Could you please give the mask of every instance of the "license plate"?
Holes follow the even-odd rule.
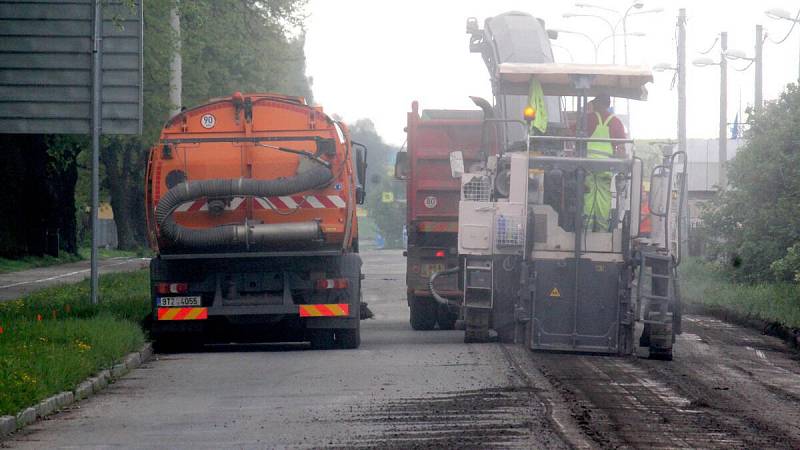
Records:
[[[425,278],[429,278],[433,274],[437,272],[445,271],[445,266],[442,262],[437,264],[422,264],[420,270],[420,275]]]
[[[183,296],[179,297],[158,297],[158,306],[165,307],[172,307],[195,306],[201,306],[201,296]]]

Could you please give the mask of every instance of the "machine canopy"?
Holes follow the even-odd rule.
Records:
[[[536,78],[541,84],[545,96],[574,96],[583,95],[592,96],[603,94],[613,97],[640,100],[647,100],[646,83],[654,81],[651,70],[644,66],[635,66],[588,64],[536,63],[503,63],[498,65],[496,78],[497,84],[497,94],[528,95],[531,79]]]

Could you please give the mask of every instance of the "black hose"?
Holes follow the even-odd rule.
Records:
[[[446,275],[456,273],[461,269],[458,267],[453,267],[453,268],[438,272],[433,273],[429,280],[429,288],[434,298],[437,302],[446,306],[449,305],[449,301],[436,292],[434,285],[435,279],[441,275]]]
[[[289,195],[320,187],[330,182],[334,176],[329,168],[319,165],[309,170],[291,177],[271,180],[241,179],[214,179],[183,182],[173,187],[159,200],[155,213],[155,218],[163,237],[173,243],[191,247],[210,247],[226,245],[245,245],[320,238],[319,226],[317,222],[308,222],[289,224],[229,225],[206,229],[194,229],[177,224],[173,216],[174,210],[184,203],[202,198],[243,196],[254,197],[265,197]]]

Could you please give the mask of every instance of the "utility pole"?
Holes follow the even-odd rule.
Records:
[[[684,7],[679,10],[678,25],[678,59],[677,64],[678,86],[678,131],[679,151],[687,152],[687,139],[686,128],[687,124],[686,117],[686,11]]]
[[[726,57],[727,49],[727,32],[721,32],[720,37],[721,52],[720,65],[720,105],[719,128],[719,140],[718,144],[719,150],[719,183],[720,189],[725,190],[727,185],[726,167],[727,161],[727,61]]]
[[[172,30],[174,43],[173,52],[170,64],[170,73],[169,90],[171,109],[171,114],[174,115],[180,113],[182,105],[182,67],[181,44],[180,16],[179,11],[179,0],[176,0],[170,11],[170,26]]]
[[[761,110],[763,103],[763,91],[763,45],[764,41],[763,36],[763,28],[760,24],[756,26],[756,39],[754,59],[755,67],[755,82],[754,105],[754,111],[757,112]]]
[[[91,251],[90,274],[90,296],[92,304],[97,304],[99,295],[98,250],[99,225],[98,221],[99,199],[99,157],[100,139],[102,132],[102,96],[102,38],[103,20],[101,0],[94,0],[93,27],[92,98],[92,141],[91,186]]]

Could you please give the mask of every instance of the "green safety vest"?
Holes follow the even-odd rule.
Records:
[[[590,142],[587,143],[587,157],[591,159],[599,159],[610,158],[614,156],[614,152],[613,145],[608,142]],[[611,113],[604,122],[601,115],[599,112],[595,112],[597,119],[597,125],[590,138],[610,139],[610,134],[609,123],[615,116]]]

